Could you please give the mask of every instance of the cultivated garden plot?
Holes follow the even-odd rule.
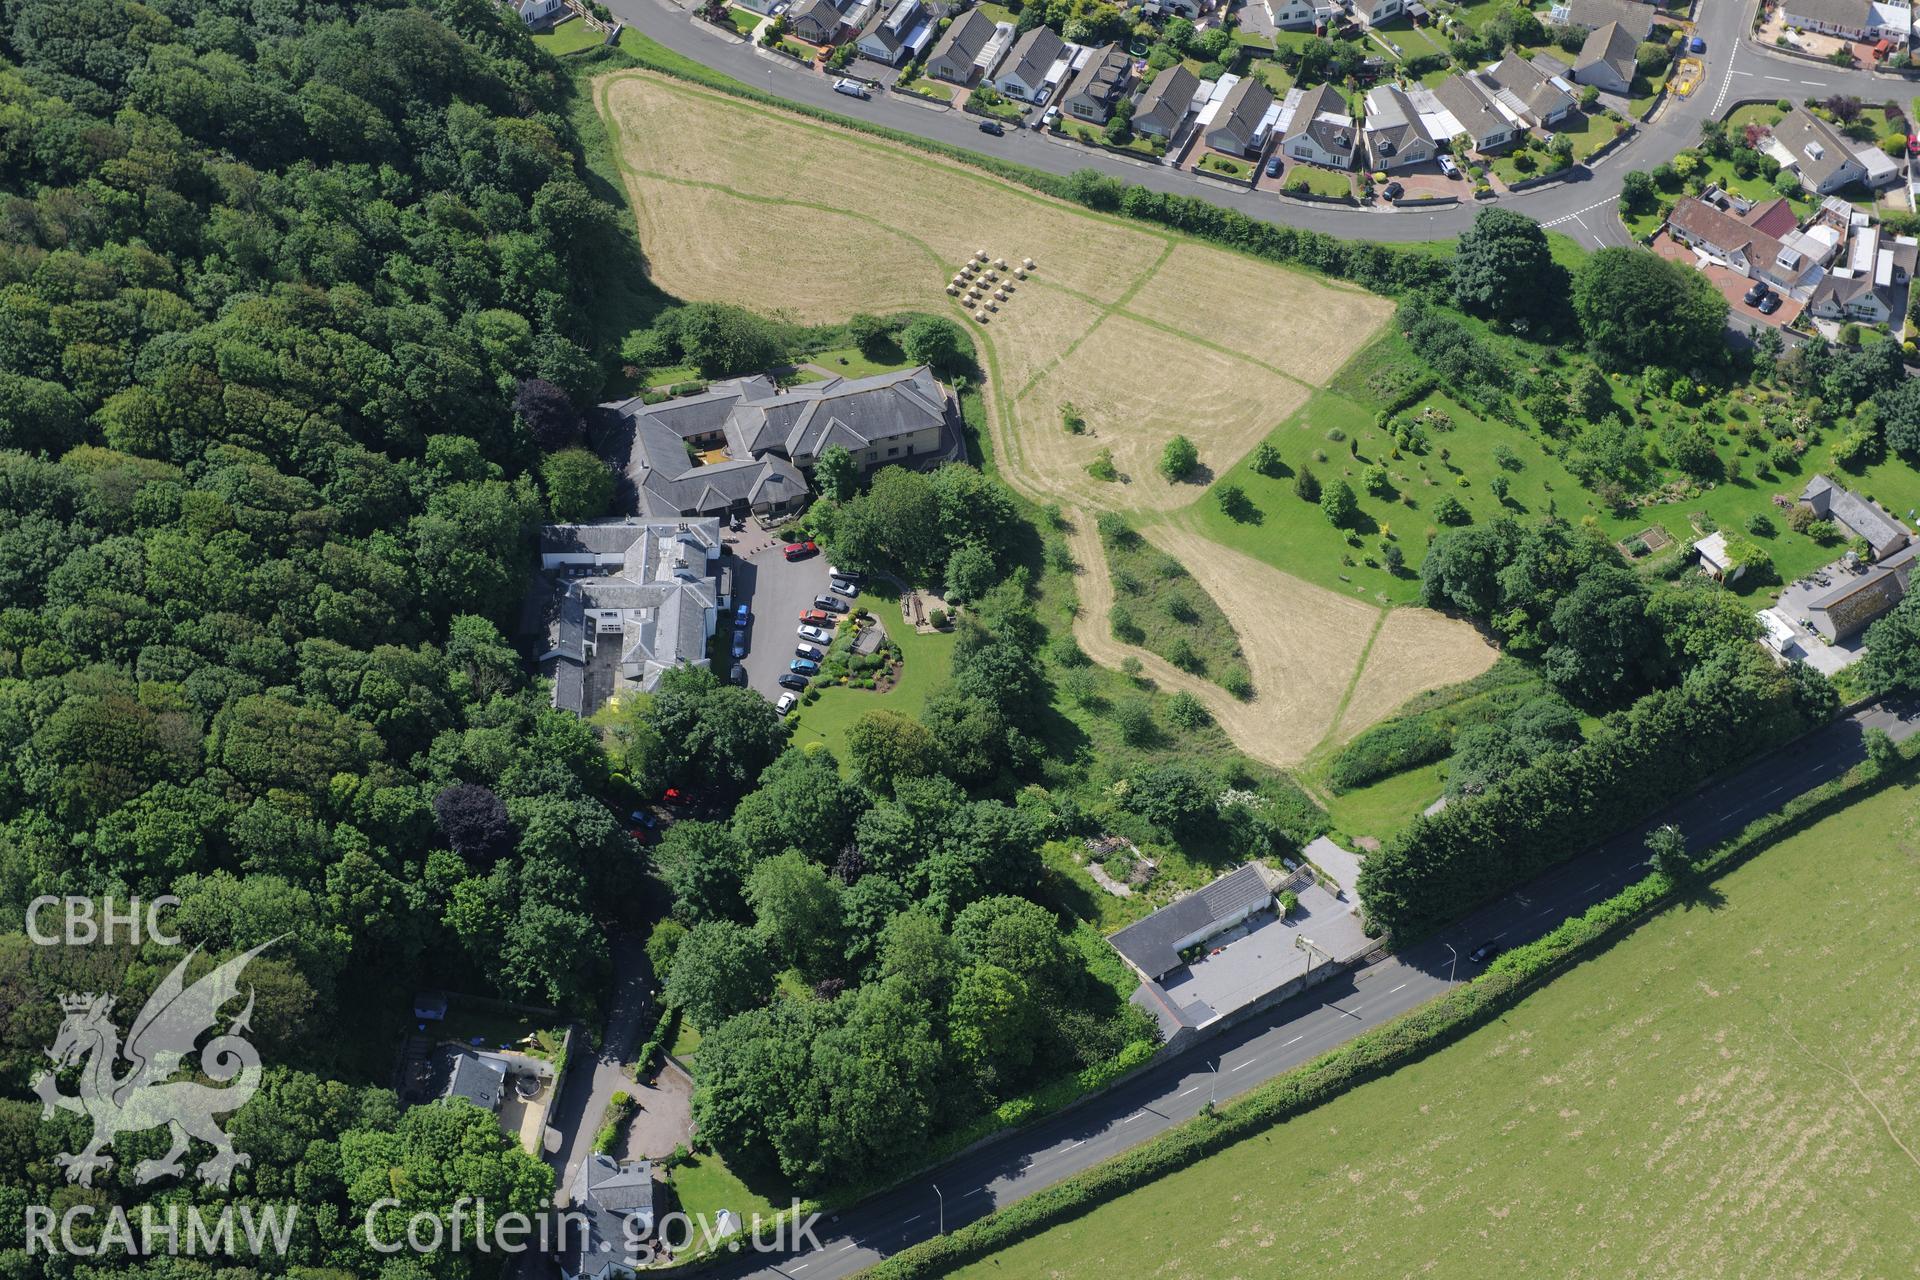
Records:
[[[1074,542],[1083,567],[1081,643],[1109,666],[1149,654],[1111,639],[1107,616],[1113,593],[1089,513],[1097,509],[1161,513],[1189,504],[1210,475],[1223,473],[1303,406],[1391,318],[1391,304],[1354,287],[1092,213],[939,157],[638,71],[600,80],[597,100],[612,129],[657,284],[684,299],[726,301],[811,322],[915,308],[962,318],[982,349],[992,449],[1006,479],[1033,499],[1063,504],[1088,533]],[[1383,601],[1349,601],[1183,530],[1180,557],[1226,611],[1245,648],[1258,697],[1249,703],[1154,658],[1145,671],[1165,689],[1193,692],[1247,753],[1272,764],[1297,764],[1342,718]],[[1016,266],[1031,258],[1036,266],[983,321],[947,291],[958,269],[981,249]],[[1480,654],[1441,644],[1417,665],[1436,684],[1467,678],[1486,665]],[[1176,433],[1197,446],[1200,466],[1184,482],[1168,482],[1155,465]],[[1421,687],[1406,668],[1357,705],[1390,708]],[[823,244],[832,252],[796,254],[794,246]],[[1250,591],[1245,571],[1256,570],[1265,586]]]

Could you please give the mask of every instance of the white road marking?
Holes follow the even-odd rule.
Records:
[[[1062,1153],[1073,1150],[1082,1145],[1088,1140],[1083,1139],[1077,1140],[1066,1147],[1062,1149]]]
[[[920,1214],[915,1214],[903,1220],[903,1225],[917,1221],[923,1216]]]
[[[796,1272],[804,1269],[811,1264],[808,1263],[800,1263],[793,1266],[789,1269]]]
[[[1198,1091],[1199,1086],[1196,1085],[1184,1091],[1176,1096],[1183,1097]]]
[[[1403,989],[1409,984],[1404,982],[1389,990],[1388,994],[1391,994]]]
[[[1731,70],[1730,68],[1729,74],[1734,75],[1747,76],[1751,77],[1757,73],[1747,71]]]
[[[855,1243],[850,1241],[841,1246],[839,1252],[843,1252],[851,1249],[855,1247]]]
[[[1787,82],[1789,78],[1782,76],[1766,75],[1765,78],[1771,81]]]
[[[967,1192],[964,1198],[985,1193],[987,1189],[984,1185]]]
[[[1122,1123],[1129,1124],[1144,1117],[1147,1113],[1143,1111],[1134,1114],[1125,1118]]]
[[[1281,1047],[1287,1047],[1304,1039],[1304,1035],[1298,1035],[1286,1042]]]
[[[1236,1072],[1247,1066],[1253,1065],[1255,1060],[1250,1059],[1237,1065],[1229,1070]]]

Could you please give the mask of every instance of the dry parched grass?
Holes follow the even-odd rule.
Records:
[[[1192,501],[1195,483],[1167,484],[1155,467],[1168,439],[1182,433],[1196,442],[1203,467],[1224,470],[1308,398],[1309,388],[1123,315],[1111,315],[1022,397],[1016,410],[1021,422],[1020,469],[1048,493],[1128,509],[1169,510]],[[1101,447],[1111,449],[1116,467],[1131,483],[1115,484],[1095,480],[1084,470]],[[1086,419],[1090,432],[1076,438],[1059,429],[1061,405],[1071,402]]]
[[[1012,398],[1042,374],[1100,319],[1102,312],[1098,306],[1036,281],[1016,282],[1012,300],[994,315],[984,331],[976,328],[976,335],[990,341],[997,363],[1001,389]],[[1030,423],[1021,423],[1026,433],[1039,433],[1050,425],[1036,418]],[[1062,430],[1057,414],[1051,428]]]
[[[1126,310],[1164,325],[1197,333],[1217,344],[1320,387],[1392,316],[1393,302],[1350,285],[1255,263],[1196,244],[1176,244],[1166,261],[1126,304]]]
[[[926,283],[938,294],[950,272],[978,248],[1009,258],[1031,256],[1049,281],[1108,303],[1115,301],[1160,254],[1165,238],[1083,213],[1056,200],[1021,191],[997,178],[890,143],[743,104],[720,95],[632,72],[602,82],[603,105],[619,126],[623,158],[641,182],[649,174],[722,184],[753,194],[862,212],[922,239],[948,266],[931,268]],[[796,272],[865,272],[861,242],[808,238],[789,245]],[[754,235],[744,226],[726,232]]]
[[[1424,608],[1403,607],[1390,610],[1375,638],[1350,699],[1333,734],[1336,740],[1343,742],[1390,713],[1416,694],[1479,675],[1497,660],[1499,651],[1468,623]]]
[[[904,309],[938,309],[945,293],[925,286],[939,268],[912,242],[844,214],[747,199],[720,190],[653,181],[636,193],[634,203],[653,281],[663,290],[682,298],[733,303],[804,323],[836,322],[860,311],[882,313]],[[817,271],[793,258],[793,245],[809,243],[858,243],[865,271]],[[701,234],[701,227],[752,228],[751,233],[719,235]]]

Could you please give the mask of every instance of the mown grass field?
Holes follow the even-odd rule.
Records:
[[[971,330],[989,376],[986,447],[1000,474],[1030,499],[1078,508],[1147,513],[1181,508],[1311,398],[1389,319],[1392,304],[1363,290],[1051,199],[941,157],[642,72],[621,72],[596,81],[596,99],[618,158],[654,283],[676,298],[729,301],[811,323],[912,308],[951,315]],[[1209,705],[1243,750],[1273,764],[1293,763],[1332,729],[1347,701],[1344,683],[1315,723],[1295,723],[1272,708],[1254,717],[1216,686],[1200,685]],[[1020,282],[982,325],[946,295],[949,279],[978,248],[1013,264],[1031,257],[1038,269]],[[1324,679],[1325,657],[1241,626],[1233,601],[1220,601],[1254,664],[1276,674],[1261,691]],[[1283,570],[1268,587],[1298,619],[1319,616],[1342,603]],[[1168,483],[1154,467],[1167,441],[1177,432],[1197,443],[1201,464],[1188,482]],[[804,267],[806,288],[796,289],[791,246],[825,240],[837,251]],[[1119,479],[1099,480],[1087,469],[1105,450]],[[1370,627],[1328,641],[1357,655]],[[1080,435],[1064,429],[1061,410],[1070,403],[1087,426]],[[1084,564],[1090,578],[1106,576],[1096,545]],[[1439,672],[1438,683],[1471,675],[1471,667]],[[849,171],[862,175],[856,191],[843,181]]]
[[[1107,1280],[1111,1277],[1496,1277],[1911,1276],[1920,1268],[1920,1029],[1911,994],[1920,987],[1920,947],[1911,925],[1920,906],[1920,791],[1897,785],[1773,847],[1719,881],[1706,901],[1668,911],[1458,1043],[1297,1120],[958,1273],[963,1276]]]

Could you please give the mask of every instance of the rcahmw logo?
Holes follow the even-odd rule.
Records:
[[[92,1136],[80,1151],[59,1153],[54,1159],[69,1181],[86,1186],[115,1163],[106,1151],[120,1135],[165,1127],[172,1138],[164,1156],[143,1160],[132,1169],[135,1186],[185,1174],[183,1159],[193,1138],[213,1148],[212,1156],[195,1167],[194,1174],[207,1186],[229,1187],[233,1170],[250,1164],[250,1157],[236,1150],[216,1118],[241,1108],[256,1092],[262,1075],[259,1053],[246,1038],[254,1005],[253,991],[223,1032],[199,1044],[241,992],[239,980],[247,965],[278,937],[235,957],[188,985],[185,974],[199,950],[190,951],[157,987],[131,1022],[124,1045],[111,1015],[115,999],[109,995],[69,992],[60,997],[64,1018],[47,1056],[54,1066],[33,1080],[45,1119],[66,1110],[91,1120]],[[76,1204],[57,1214],[50,1206],[28,1206],[26,1216],[27,1249],[84,1256],[105,1251],[186,1253],[230,1254],[240,1238],[257,1254],[270,1245],[284,1255],[297,1211],[294,1206],[239,1206],[237,1239],[235,1206],[142,1206],[132,1218],[123,1208]],[[98,936],[90,912],[77,909],[75,899],[53,900],[64,904],[69,945]],[[137,903],[124,915],[107,908],[107,934],[110,941],[114,924],[131,922],[137,938],[142,913]],[[57,1072],[77,1073],[77,1093],[62,1093]],[[160,931],[151,908],[144,918],[150,938]],[[200,1080],[182,1070],[191,1057]],[[29,912],[29,932],[38,934],[34,912]]]

